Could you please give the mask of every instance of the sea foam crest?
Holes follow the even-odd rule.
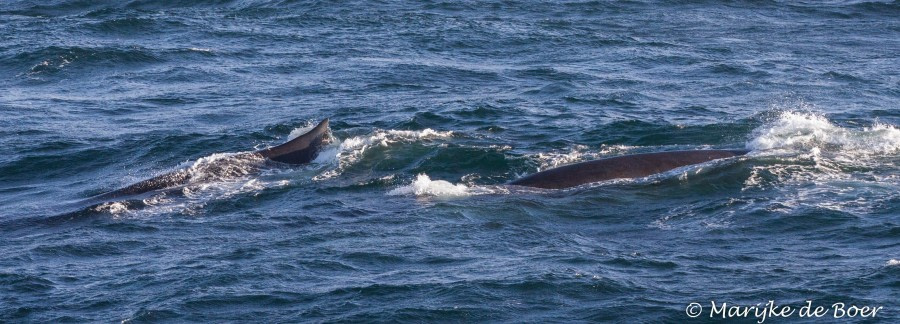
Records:
[[[238,153],[217,153],[189,162],[185,162],[172,173],[176,176],[187,173],[187,182],[180,187],[181,195],[170,196],[166,191],[156,193],[142,200],[144,208],[133,210],[129,209],[127,205],[119,203],[105,204],[97,207],[96,211],[106,211],[115,215],[127,213],[133,216],[178,212],[186,214],[194,214],[202,211],[202,207],[210,201],[220,199],[227,199],[236,195],[258,192],[266,188],[286,185],[287,181],[265,181],[259,175],[265,172],[265,157],[247,152]]]
[[[856,214],[866,214],[880,208],[899,196],[896,189],[900,184],[900,179],[896,176],[898,169],[896,163],[900,149],[900,131],[893,125],[880,124],[857,128],[836,125],[823,116],[815,113],[787,111],[780,114],[772,121],[761,126],[753,132],[753,137],[746,146],[755,151],[750,154],[762,164],[752,166],[751,175],[745,180],[743,190],[770,188],[783,191],[772,203],[779,208],[791,209],[812,207]]]
[[[469,186],[462,184],[456,184],[443,180],[432,180],[427,174],[419,174],[415,180],[408,185],[398,187],[388,192],[388,195],[403,195],[426,196],[430,196],[446,198],[457,197],[495,193],[496,191],[487,187],[475,186]]]
[[[399,130],[378,130],[371,135],[365,136],[358,136],[345,139],[335,146],[325,148],[319,154],[315,162],[320,163],[337,163],[337,168],[327,171],[314,178],[316,180],[322,180],[332,178],[341,174],[347,167],[360,160],[366,151],[370,148],[380,146],[385,147],[397,142],[412,142],[422,140],[429,140],[447,138],[454,136],[452,131],[436,131],[431,128],[417,131]]]
[[[128,207],[125,203],[119,202],[107,202],[94,207],[93,210],[97,212],[107,212],[113,215],[118,215],[128,211]]]
[[[558,167],[563,165],[590,160],[598,159],[611,154],[623,154],[635,148],[631,146],[621,145],[603,145],[599,151],[590,151],[588,146],[582,145],[574,145],[568,152],[562,153],[557,152],[543,153],[537,153],[532,157],[540,163],[538,171],[542,171]]]
[[[317,125],[313,123],[308,123],[307,125],[300,127],[295,128],[289,133],[287,141],[293,140],[294,139],[309,132],[310,131]]]
[[[368,148],[375,146],[387,146],[393,143],[400,142],[408,142],[426,139],[432,139],[447,138],[453,135],[453,131],[441,132],[430,129],[421,130],[422,131],[390,130],[380,130],[369,136],[361,136],[349,138],[341,142],[337,157],[341,163],[346,162],[351,163],[357,161]]]
[[[193,163],[185,171],[191,175],[190,182],[211,182],[227,180],[243,177],[258,172],[261,165],[264,161],[263,157],[257,154],[237,153],[217,153],[204,157],[200,158]]]
[[[864,153],[887,153],[900,151],[900,130],[891,125],[878,124],[860,129],[851,129],[837,126],[823,116],[811,113],[789,111],[781,113],[777,119],[755,130],[753,139],[747,143],[747,148],[754,150],[785,149],[802,150],[812,150],[817,148],[821,150],[834,150],[839,149],[845,151],[849,150]]]
[[[147,208],[131,210],[128,205],[120,202],[103,204],[96,207],[95,211],[117,215],[139,211],[143,214],[153,214],[173,212],[194,213],[200,210],[209,200],[224,199],[237,195],[258,192],[271,187],[279,187],[289,185],[290,180],[268,180],[262,176],[279,169],[266,166],[266,159],[260,155],[249,152],[238,152],[236,153],[217,153],[206,156],[193,161],[187,161],[178,166],[171,176],[175,177],[186,176],[187,182],[180,187],[183,197],[171,197],[165,192],[157,193],[141,201]],[[314,162],[325,163],[334,156],[336,150],[333,145],[326,147],[320,157]],[[311,124],[293,129],[288,138],[293,139],[310,131],[316,125]]]

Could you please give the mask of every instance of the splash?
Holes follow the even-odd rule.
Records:
[[[799,208],[819,208],[861,215],[874,211],[898,196],[896,188],[900,186],[900,179],[897,175],[897,155],[900,151],[900,130],[893,125],[877,124],[867,127],[853,128],[836,125],[825,117],[816,113],[787,111],[780,114],[770,122],[759,127],[753,133],[753,137],[746,146],[755,151],[750,154],[758,164],[751,167],[751,175],[745,180],[743,190],[770,189],[782,191],[772,203],[787,211]]]
[[[378,130],[373,135],[352,137],[341,141],[340,144],[326,148],[322,151],[314,162],[319,163],[329,163],[336,164],[335,168],[325,172],[315,177],[314,180],[323,180],[333,178],[339,175],[348,167],[360,160],[366,151],[374,147],[386,147],[396,143],[406,143],[418,141],[450,138],[455,134],[451,131],[436,131],[432,129],[426,129],[418,131],[396,130]]]
[[[99,212],[107,212],[113,215],[119,215],[129,211],[128,207],[125,203],[121,202],[107,202],[109,203],[104,203],[93,208],[94,211]]]
[[[317,124],[316,124],[312,122],[307,122],[307,125],[300,127],[295,128],[289,133],[288,138],[286,142],[294,139],[311,131]]]
[[[539,153],[532,156],[533,159],[537,160],[540,164],[537,171],[542,171],[558,167],[563,165],[590,160],[598,159],[613,154],[624,154],[635,148],[631,146],[621,145],[603,145],[599,151],[590,151],[588,146],[582,145],[574,145],[568,152],[562,153],[557,152],[545,153]]]
[[[900,260],[895,259],[891,259],[887,262],[887,266],[900,266]]]
[[[188,205],[202,204],[208,201],[216,199],[227,199],[236,195],[258,193],[268,188],[289,185],[290,181],[282,179],[276,179],[266,180],[265,174],[276,172],[282,172],[281,168],[272,168],[266,165],[266,159],[259,155],[246,152],[239,153],[218,153],[199,159],[185,170],[191,175],[189,182],[182,189],[183,195],[192,201]]]
[[[218,153],[198,159],[189,167],[185,170],[190,174],[190,183],[205,182],[216,182],[239,178],[258,173],[265,158],[257,154],[244,153]]]
[[[473,186],[469,186],[462,184],[454,184],[444,180],[432,180],[427,174],[419,174],[415,180],[408,185],[396,188],[388,192],[388,195],[403,195],[426,196],[431,196],[444,198],[461,197],[495,193],[496,191],[487,187]]]
[[[815,150],[842,151],[850,151],[856,153],[868,154],[891,153],[900,151],[900,130],[891,125],[879,124],[857,130],[845,128],[835,125],[823,116],[812,113],[792,112],[784,112],[774,121],[754,131],[755,137],[747,144],[747,148],[754,150],[763,150],[782,149],[811,151]]]
[[[96,212],[106,212],[118,216],[146,216],[177,212],[190,215],[202,213],[203,207],[211,201],[229,199],[237,195],[254,194],[262,191],[267,188],[285,186],[291,181],[275,179],[266,180],[265,175],[278,169],[267,166],[266,159],[259,155],[248,152],[238,153],[218,153],[203,157],[191,162],[186,162],[179,166],[174,173],[188,174],[186,183],[155,193],[141,200],[140,208],[130,208],[130,203],[120,202],[105,203],[94,208]],[[172,195],[173,190],[180,193]]]

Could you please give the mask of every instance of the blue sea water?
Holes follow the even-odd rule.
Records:
[[[9,1],[0,2],[0,322],[699,322],[724,320],[709,316],[710,301],[749,306],[768,302],[796,306],[841,303],[883,307],[874,318],[791,318],[786,320],[898,322],[900,315],[900,4],[896,1],[215,1]],[[648,178],[612,181],[565,190],[522,190],[501,185],[520,176],[574,162],[633,153],[705,148],[752,149],[745,157],[692,166]],[[244,172],[248,165],[232,161],[230,178],[208,169],[234,153],[274,146],[302,133],[323,118],[331,118],[333,141],[311,165]],[[180,168],[198,175],[184,187],[95,206],[78,206],[80,200]],[[699,318],[689,318],[685,308],[695,301],[706,308]],[[757,323],[753,315],[736,319]]]

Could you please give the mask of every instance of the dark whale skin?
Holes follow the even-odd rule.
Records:
[[[329,119],[324,119],[310,131],[283,144],[274,147],[253,152],[242,153],[240,154],[258,155],[273,161],[290,164],[302,164],[309,163],[317,157],[319,151],[325,144],[329,127]],[[141,181],[123,188],[95,196],[88,199],[90,201],[107,201],[127,196],[132,196],[185,184],[192,178],[191,174],[186,170],[177,170],[172,172]]]
[[[637,154],[620,156],[589,161],[568,165],[536,173],[513,181],[507,184],[522,186],[549,189],[564,189],[590,183],[614,179],[643,177],[671,170],[679,167],[748,154],[748,150],[691,150],[689,151],[675,151]]]

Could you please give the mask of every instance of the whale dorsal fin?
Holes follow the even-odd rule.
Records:
[[[293,164],[299,164],[308,163],[315,159],[326,138],[329,127],[329,120],[326,118],[315,127],[307,133],[278,146],[262,150],[255,152],[267,158],[279,162]]]

